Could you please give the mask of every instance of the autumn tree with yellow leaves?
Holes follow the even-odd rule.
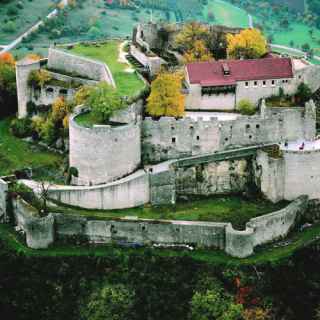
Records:
[[[187,63],[212,60],[213,58],[208,48],[207,48],[202,40],[199,40],[195,41],[193,48],[187,51],[184,55],[184,62]]]
[[[239,59],[243,58],[246,59],[253,59],[262,57],[263,55],[267,53],[267,42],[265,38],[261,32],[257,29],[246,29],[235,35],[229,34],[227,36],[227,50],[228,58]]]
[[[200,24],[201,23],[196,22],[193,22],[186,24],[178,34],[175,39],[175,45],[183,51],[186,52],[193,49],[196,41],[204,41],[209,38],[210,33],[208,27]]]
[[[163,72],[158,75],[156,79],[152,82],[151,87],[151,93],[147,100],[147,112],[152,116],[159,117],[163,116],[180,117],[184,116],[184,109],[185,101],[184,96],[181,92],[182,86],[182,77],[180,74],[176,73]]]

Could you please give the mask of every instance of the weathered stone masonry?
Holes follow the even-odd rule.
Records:
[[[305,213],[307,209],[308,197],[304,196],[299,198],[287,207],[277,212],[249,220],[245,231],[235,231],[230,223],[194,222],[189,221],[139,220],[128,220],[124,219],[114,220],[91,220],[75,215],[51,214],[44,218],[36,218],[33,208],[20,199],[14,200],[14,212],[17,224],[26,234],[26,241],[28,246],[35,249],[46,248],[56,240],[68,237],[78,237],[85,238],[94,243],[117,243],[121,242],[132,243],[138,243],[143,245],[162,244],[172,244],[179,245],[183,244],[223,250],[232,256],[242,258],[252,255],[256,246],[284,237],[298,224],[300,219]]]

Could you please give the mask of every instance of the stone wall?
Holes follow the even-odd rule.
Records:
[[[137,101],[128,106],[126,109],[117,111],[111,116],[110,121],[114,122],[125,123],[134,123],[139,122],[142,120],[143,110],[143,100],[141,99]]]
[[[93,243],[130,243],[144,245],[160,244],[169,245],[191,245],[197,248],[203,247],[222,250],[235,257],[243,258],[252,255],[256,246],[285,237],[295,227],[299,224],[299,220],[306,212],[308,205],[308,196],[302,196],[288,206],[280,211],[252,219],[247,223],[245,231],[238,231],[233,229],[230,223],[223,223],[188,221],[177,221],[134,219],[100,220],[92,220],[77,215],[51,214],[44,218],[39,218],[32,208],[20,199],[14,200],[14,213],[17,225],[26,232],[26,241],[28,246],[35,249],[46,248],[57,239],[69,238],[67,237],[86,239]]]
[[[176,175],[171,165],[172,161],[168,161],[168,162],[155,166],[149,169],[150,185],[150,201],[152,205],[161,205],[176,204],[176,187],[175,185]]]
[[[48,68],[54,70],[65,71],[69,73],[73,73],[81,77],[88,78],[92,80],[101,81],[106,81],[111,85],[115,87],[115,83],[112,74],[107,65],[101,62],[84,57],[76,55],[60,50],[52,48],[49,48],[48,61]]]
[[[189,118],[187,118],[176,120],[175,118],[163,117],[158,121],[154,121],[150,118],[146,118],[143,122],[142,133],[142,137],[143,163],[151,163],[164,161],[172,159],[213,152],[219,149],[219,125],[218,120],[214,118],[209,121],[195,121]]]
[[[142,52],[140,48],[134,45],[130,45],[130,54],[145,67],[149,70],[151,75],[156,75],[160,70],[163,63],[162,59],[156,55],[151,53],[151,52],[147,54],[147,53]]]
[[[284,151],[283,155],[284,177],[283,185],[284,189],[284,199],[291,200],[303,194],[307,194],[311,199],[320,198],[320,150],[314,150],[312,151]]]
[[[305,108],[269,108],[264,105],[261,108],[261,114],[253,116],[239,116],[236,120],[220,121],[216,118],[212,118],[207,121],[200,119],[196,121],[189,118],[185,118],[177,120],[175,118],[163,117],[158,121],[154,121],[150,118],[146,118],[143,122],[142,128],[143,150],[143,163],[154,163],[174,159],[210,153],[226,149],[270,143],[278,143],[286,140],[290,141],[301,140],[313,140],[316,134],[316,119],[315,107],[313,102],[308,102]]]
[[[273,241],[273,240],[286,237],[291,230],[296,226],[301,218],[305,213],[307,209],[308,200],[308,196],[301,196],[285,208],[276,212],[254,218],[249,221],[246,226],[254,230],[253,240],[254,242],[254,246],[261,245]]]
[[[320,182],[320,168],[318,164],[320,163],[320,150],[300,151],[290,151],[284,150],[281,158],[274,158],[263,151],[259,151],[257,159],[257,169],[256,173],[257,179],[257,183],[263,194],[270,200],[274,202],[277,202],[284,199],[287,200],[292,200],[302,195],[307,195],[312,199],[320,199],[320,190],[319,186]]]
[[[31,99],[31,90],[28,85],[28,78],[30,73],[34,70],[40,70],[40,61],[34,61],[27,59],[16,62],[16,83],[17,87],[18,109],[18,117],[23,118],[27,116],[27,104]]]
[[[49,189],[49,196],[63,203],[79,207],[91,209],[102,209],[106,210],[111,209],[119,209],[137,207],[150,202],[150,196],[149,175],[142,170],[140,170],[127,177],[112,183],[89,187],[65,186],[59,186],[55,188],[53,187]]]
[[[226,252],[232,256],[237,257],[244,258],[251,255],[254,251],[254,247],[286,237],[290,231],[298,225],[301,217],[305,215],[308,207],[308,196],[301,196],[285,208],[279,211],[251,219],[246,225],[246,230],[242,231],[237,231],[233,229],[231,225],[228,226],[226,232]]]
[[[70,117],[69,127],[70,147],[70,166],[78,169],[78,178],[74,178],[73,183],[79,185],[95,185],[114,181],[134,172],[139,167],[141,160],[141,131],[139,123],[132,123],[125,125],[118,126],[102,125],[94,125],[91,129],[77,124],[76,119],[77,113]]]
[[[5,181],[0,178],[0,223],[1,221],[5,221],[7,220],[6,213],[7,203],[7,199],[8,185]]]
[[[46,248],[54,242],[54,216],[51,214],[44,218],[40,218],[38,214],[34,208],[25,202],[21,199],[17,199],[13,201],[13,207],[16,225],[23,230],[26,236],[26,242],[29,248],[37,249]]]

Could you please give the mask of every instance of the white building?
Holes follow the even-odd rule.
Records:
[[[199,62],[187,64],[185,71],[185,75],[187,91],[186,100],[186,110],[234,110],[241,99],[247,99],[256,105],[260,99],[279,94],[279,89],[282,88],[285,94],[294,94],[300,82],[308,82],[311,73],[305,71],[315,67],[302,60],[295,60],[290,58],[268,57],[269,58],[242,60],[223,60],[217,61]]]

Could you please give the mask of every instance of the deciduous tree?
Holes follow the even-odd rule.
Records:
[[[246,29],[235,35],[229,34],[227,36],[227,53],[229,58],[239,59],[243,58],[248,59],[259,58],[267,53],[267,42],[265,38],[259,30],[255,29]]]
[[[204,41],[200,40],[196,40],[198,41],[195,41],[193,48],[187,51],[184,55],[184,62],[187,63],[199,61],[207,61],[213,59],[213,58],[209,50],[205,45]]]
[[[194,45],[197,40],[204,40],[208,38],[209,36],[209,31],[207,27],[202,25],[199,23],[195,22],[191,22],[191,23],[185,25],[176,37],[175,42],[176,45],[185,52],[192,49]]]
[[[185,100],[183,95],[181,92],[182,86],[181,82],[182,78],[180,74],[164,72],[159,74],[157,78],[152,82],[151,87],[151,93],[147,100],[147,111],[150,115],[158,117],[163,116],[181,117],[184,113],[184,106]]]

